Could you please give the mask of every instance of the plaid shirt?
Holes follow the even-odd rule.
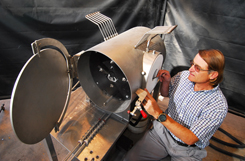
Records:
[[[169,92],[169,105],[166,111],[167,114],[176,121],[183,126],[191,130],[200,140],[194,144],[200,148],[204,148],[209,145],[209,140],[222,123],[227,113],[228,107],[226,99],[223,94],[218,85],[211,90],[194,91],[194,83],[188,79],[189,71],[183,71],[174,76],[171,80]],[[173,134],[170,132],[171,135],[178,141],[183,142]]]

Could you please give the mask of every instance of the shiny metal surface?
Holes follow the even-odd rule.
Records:
[[[61,145],[71,151],[75,148],[78,142],[87,132],[93,125],[97,123],[99,119],[103,117],[106,113],[106,112],[94,106],[89,102],[85,93],[81,87],[72,92],[69,105],[66,114],[62,123],[60,127],[60,132],[55,133],[54,129],[51,133],[52,136],[60,142]],[[100,157],[97,160],[101,160],[106,154],[127,126],[128,123],[115,115],[116,114],[112,114],[108,119],[104,125],[98,132],[95,136],[91,141],[88,146],[86,146],[82,152],[78,157],[79,160],[83,160],[86,158],[90,161],[93,157],[96,161],[96,156]]]
[[[104,15],[99,12],[96,12],[89,14],[84,17],[86,18],[98,26],[103,37],[105,41],[109,40],[109,39],[118,35],[118,34],[112,20],[108,17]]]
[[[156,51],[150,51],[149,53],[145,53],[143,59],[143,70],[145,73],[142,87],[143,89],[146,88],[149,92],[153,92],[152,91],[156,85],[158,81],[158,78],[156,77],[158,72],[162,67],[164,59],[165,59],[163,55],[160,53]]]
[[[69,54],[67,50],[63,44],[57,40],[50,38],[41,38],[43,39],[36,40],[31,44],[33,53],[35,55],[41,56],[39,55],[42,49],[54,49],[60,52],[61,55],[62,53],[66,61],[67,72],[69,73],[68,76],[70,80],[68,90],[69,88],[68,94],[67,92],[67,97],[62,114],[55,127],[55,129],[57,132],[65,114],[68,105],[70,94],[69,90],[70,91],[72,83],[73,80],[71,79],[77,77],[77,62],[78,56],[76,55],[75,54],[72,58]]]
[[[147,44],[147,51],[150,43],[150,42],[156,35],[161,34],[166,35],[164,34],[169,34],[178,26],[176,25],[173,26],[157,26],[143,35],[143,36],[138,42],[135,46],[135,48],[137,48],[143,43],[146,41],[148,41]]]
[[[108,111],[112,112],[117,113],[121,112],[128,108],[132,100],[136,97],[135,93],[137,89],[142,87],[142,82],[143,78],[142,74],[143,68],[143,54],[142,47],[145,51],[146,47],[146,42],[142,44],[135,50],[134,46],[146,32],[151,29],[144,27],[135,27],[107,41],[97,45],[84,52],[80,57],[78,64],[78,74],[81,85],[86,93],[93,102],[102,109]],[[163,42],[160,36],[156,36],[151,42],[149,48],[151,50],[155,50],[165,54],[165,47]]]
[[[52,130],[58,121],[63,110],[64,106],[69,98],[70,82],[70,76],[67,67],[67,63],[63,55],[58,51],[50,48],[48,49],[44,49],[39,52],[39,54],[34,54],[26,63],[19,74],[13,89],[10,108],[11,122],[12,127],[18,138],[23,142],[27,144],[34,144],[40,141],[46,137]]]

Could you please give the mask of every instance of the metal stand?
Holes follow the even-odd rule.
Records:
[[[45,139],[50,153],[51,157],[53,161],[58,161],[58,160],[54,147],[51,137],[50,133]]]
[[[78,141],[78,145],[68,154],[64,161],[68,161],[69,160],[73,161],[74,158],[79,156],[79,155],[83,150],[90,142],[102,127],[111,115],[112,114],[110,114],[105,117],[107,118],[103,118],[104,116],[100,119],[98,121],[95,125],[91,127],[87,133],[83,136],[83,138]],[[97,160],[99,157],[100,156],[96,156]]]

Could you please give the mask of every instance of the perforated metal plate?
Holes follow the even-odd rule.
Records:
[[[65,105],[69,99],[70,87],[70,76],[67,71],[67,62],[64,57],[59,51],[50,48],[42,50],[39,55],[33,55],[26,63],[19,74],[14,86],[12,93],[10,109],[11,121],[12,127],[18,138],[23,142],[27,144],[34,144],[44,139],[52,130],[56,124],[59,119]]]

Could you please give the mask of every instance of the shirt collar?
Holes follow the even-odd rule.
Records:
[[[217,86],[210,90],[204,90],[198,91],[194,91],[194,87],[195,83],[190,81],[192,91],[195,92],[202,92],[206,93],[213,92],[217,91],[219,87],[219,83]]]

